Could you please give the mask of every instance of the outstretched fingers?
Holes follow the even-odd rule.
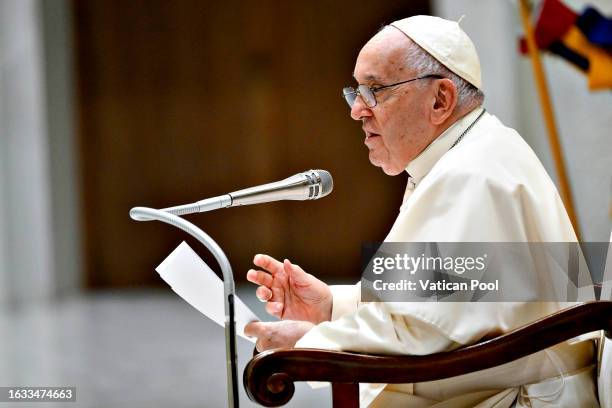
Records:
[[[268,287],[264,286],[259,286],[256,291],[256,295],[259,300],[263,302],[266,302],[272,299],[273,293]]]
[[[267,272],[258,270],[250,269],[247,273],[246,277],[248,281],[262,286],[271,287],[273,283],[273,277]]]
[[[274,275],[276,273],[284,270],[283,264],[274,258],[270,256],[263,254],[256,254],[252,262],[257,266],[266,270]]]

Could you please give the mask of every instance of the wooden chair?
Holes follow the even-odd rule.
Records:
[[[600,339],[607,342],[604,358],[608,366],[605,370],[608,376],[612,376],[612,340],[612,301],[600,301],[580,304],[558,312],[498,337],[453,351],[423,356],[382,356],[314,349],[276,349],[256,354],[244,370],[244,385],[250,399],[264,406],[280,406],[289,402],[295,392],[294,381],[323,381],[332,383],[333,407],[359,407],[359,383],[414,383],[437,380],[478,371],[507,363],[547,348],[582,334],[602,330],[608,340]],[[606,385],[606,399],[612,399],[612,378],[608,378]],[[600,401],[602,396],[600,379]]]

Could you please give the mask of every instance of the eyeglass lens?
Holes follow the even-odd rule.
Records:
[[[357,94],[354,88],[350,87],[345,87],[347,88],[343,88],[343,94],[346,101],[349,106],[352,107],[356,99],[357,95]]]
[[[376,101],[374,93],[371,90],[367,85],[359,85],[358,89],[359,93],[362,97],[366,105],[371,108],[375,106],[376,105]]]
[[[374,95],[370,88],[366,85],[359,85],[356,91],[353,87],[343,88],[343,94],[346,101],[351,109],[355,102],[358,95],[360,95],[365,103],[369,107],[374,107],[376,104],[376,100]]]

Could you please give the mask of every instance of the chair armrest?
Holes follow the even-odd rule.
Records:
[[[452,351],[423,356],[382,356],[314,349],[277,349],[259,353],[247,365],[244,372],[244,385],[250,399],[266,406],[277,406],[286,404],[294,395],[294,381],[323,381],[336,383],[414,383],[442,379],[482,370],[507,363],[583,334],[604,329],[607,337],[612,338],[612,302],[600,301],[576,305],[541,319],[493,339]]]

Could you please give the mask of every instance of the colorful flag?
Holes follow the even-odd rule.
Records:
[[[588,78],[589,89],[594,90],[612,88],[612,56],[605,50],[591,43],[588,39],[578,27],[574,26],[565,34],[561,41],[564,44],[570,49],[583,56],[589,61]]]
[[[534,31],[536,42],[538,48],[547,50],[565,59],[586,74],[588,78],[589,89],[595,90],[612,88],[612,20],[602,15],[592,7],[588,7],[579,15],[559,0],[543,0]],[[522,38],[521,43],[521,52],[527,54],[526,42]]]
[[[581,15],[576,19],[576,24],[590,42],[601,47],[611,49],[612,47],[612,19],[607,18],[599,13],[598,11],[591,7],[587,7]]]
[[[578,16],[575,12],[566,6],[559,0],[543,0],[534,31],[536,43],[540,49],[547,49],[549,45],[558,40],[575,24]]]

